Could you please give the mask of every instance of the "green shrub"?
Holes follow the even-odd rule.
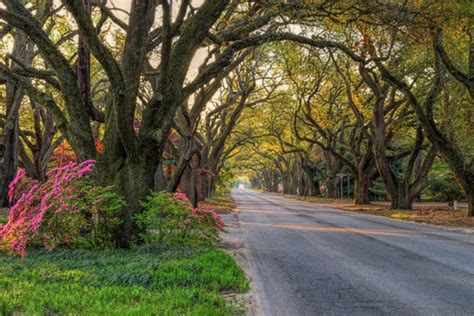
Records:
[[[433,201],[439,201],[443,202],[456,200],[460,200],[463,196],[463,192],[455,178],[450,174],[448,174],[443,177],[431,177],[429,184],[429,190],[431,193]]]
[[[86,192],[87,192],[82,201],[84,204],[84,210],[83,214],[86,219],[86,226],[82,228],[86,233],[84,238],[82,240],[88,248],[99,249],[111,248],[115,246],[113,239],[121,222],[120,217],[121,212],[126,206],[124,199],[114,192],[112,187],[100,187],[90,185]]]
[[[142,204],[145,210],[144,212],[136,216],[137,223],[145,232],[141,237],[148,243],[161,243],[165,242],[178,243],[205,244],[213,243],[217,241],[219,237],[219,233],[223,228],[223,222],[220,216],[213,211],[205,209],[193,208],[191,203],[184,194],[178,193],[173,194],[162,192],[157,193],[153,191]]]

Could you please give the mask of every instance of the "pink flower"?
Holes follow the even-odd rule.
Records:
[[[92,159],[81,163],[71,162],[60,167],[52,168],[48,171],[48,180],[43,184],[26,176],[24,169],[19,169],[16,176],[9,186],[8,196],[10,201],[17,200],[11,207],[7,225],[0,226],[0,238],[8,243],[11,249],[24,257],[28,244],[32,242],[43,243],[46,250],[50,251],[61,236],[66,243],[71,237],[67,231],[53,237],[54,233],[50,235],[51,231],[57,223],[61,223],[62,216],[81,213],[78,205],[75,201],[82,193],[77,189],[87,174],[91,172],[94,164]]]
[[[8,198],[10,202],[12,202],[14,198],[15,194],[15,190],[17,185],[25,175],[26,173],[25,169],[19,168],[15,177],[9,185],[8,187],[9,189],[8,194]]]
[[[183,193],[179,192],[175,192],[174,195],[174,196],[177,201],[181,201],[185,202],[190,205],[191,205],[191,203],[187,196]]]

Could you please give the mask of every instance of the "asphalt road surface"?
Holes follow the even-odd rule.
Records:
[[[465,315],[474,315],[474,235],[457,231],[447,230],[426,225],[409,223],[363,214],[344,211],[299,201],[290,200],[279,196],[240,189],[232,192],[239,208],[238,218],[241,223],[244,245],[253,271],[262,314],[267,315]]]

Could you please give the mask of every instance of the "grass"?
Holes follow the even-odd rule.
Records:
[[[9,221],[8,220],[7,216],[3,215],[0,214],[0,224],[5,224]]]
[[[236,207],[234,199],[228,194],[207,198],[205,201],[199,203],[199,206],[203,208],[208,208],[213,210],[217,212],[218,213],[223,214],[232,212],[235,208]]]
[[[112,250],[103,252],[80,250],[62,250],[49,253],[37,250],[31,250],[24,259],[0,253],[0,315],[172,315],[226,315],[240,313],[241,307],[225,298],[222,294],[248,291],[248,283],[242,270],[237,266],[232,257],[220,250],[214,249],[199,249],[182,246],[144,246],[129,250]]]
[[[223,196],[219,196],[207,198],[206,201],[216,203],[232,203],[235,201],[229,195],[225,195]]]

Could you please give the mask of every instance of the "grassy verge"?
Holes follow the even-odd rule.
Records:
[[[236,314],[242,308],[224,298],[223,294],[248,291],[248,283],[242,270],[237,266],[232,257],[220,250],[214,249],[198,249],[190,247],[162,246],[144,246],[129,250],[114,250],[101,252],[80,250],[63,250],[46,253],[42,251],[30,251],[24,259],[0,253],[0,315],[53,315],[57,314],[94,315],[220,315]]]
[[[333,199],[314,197],[305,197],[293,195],[285,195],[285,197],[329,206],[343,210],[358,212],[397,219],[444,226],[459,227],[474,228],[474,217],[468,217],[466,209],[461,209],[456,211],[447,206],[441,206],[432,204],[428,202],[424,203],[416,204],[412,210],[390,210],[386,204],[373,202],[375,203],[368,205],[353,205],[352,200],[344,199]]]
[[[223,214],[232,212],[235,207],[236,207],[234,199],[229,195],[231,194],[225,194],[223,195],[209,198],[199,204],[200,207],[212,209],[218,213]]]

